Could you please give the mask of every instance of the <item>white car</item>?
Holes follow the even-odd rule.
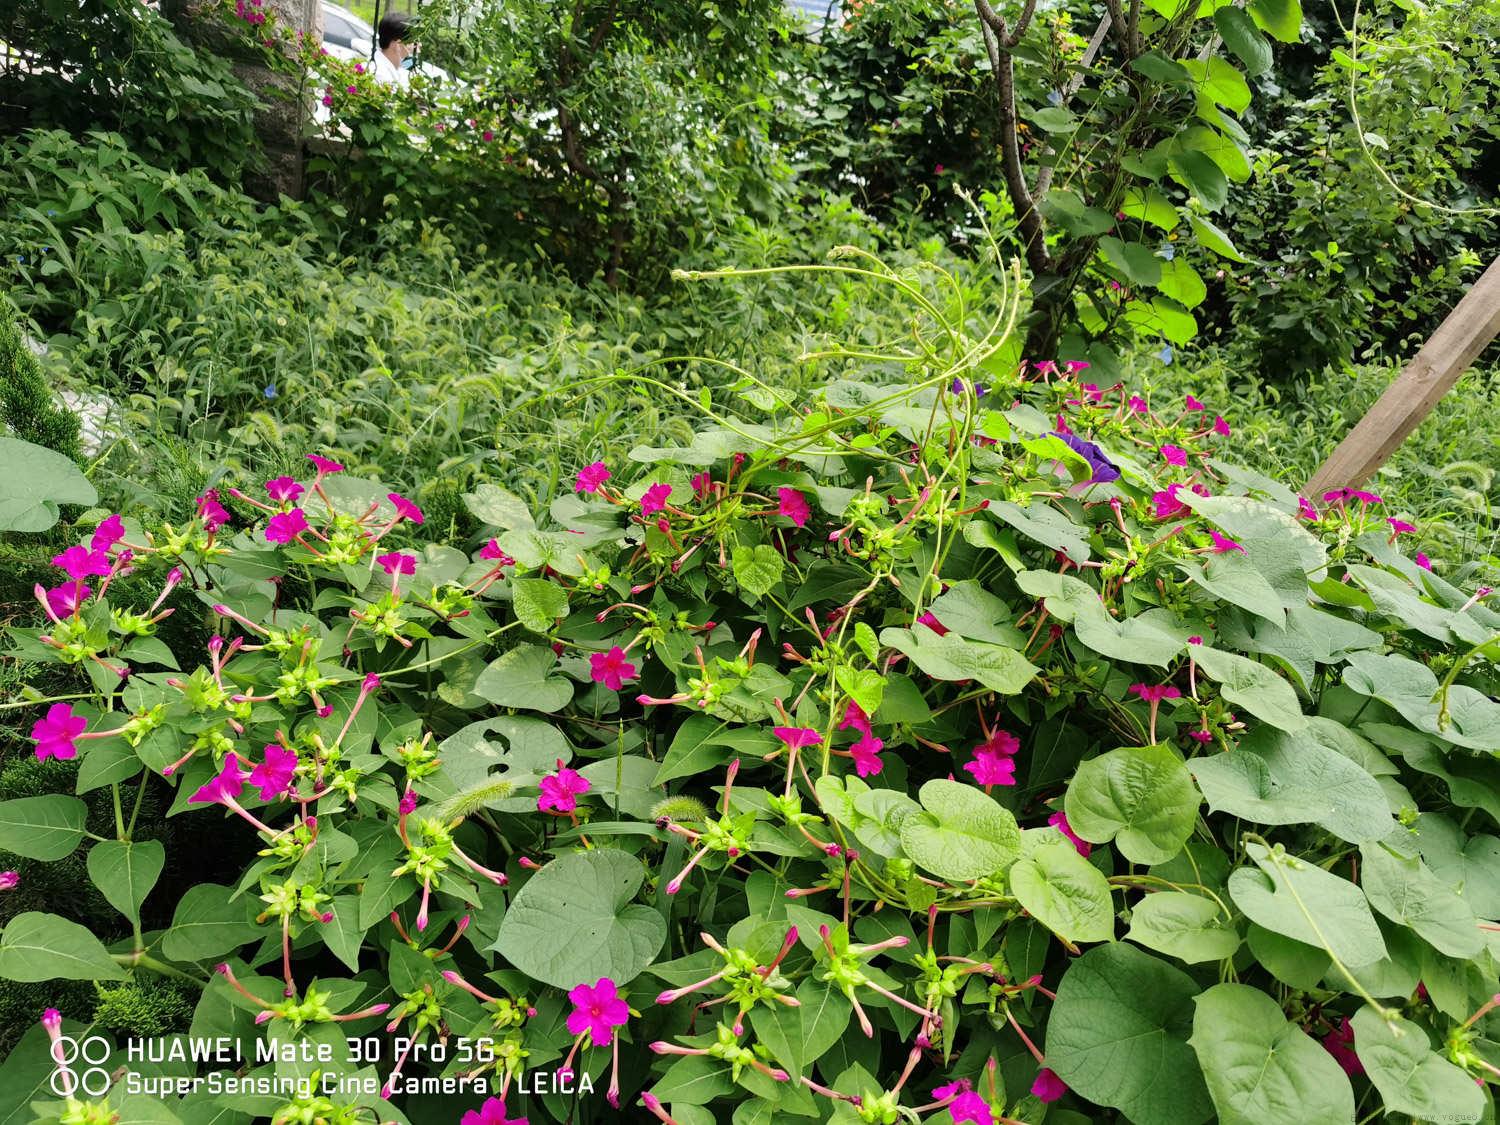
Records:
[[[324,22],[323,45],[329,55],[342,60],[370,63],[375,47],[375,30],[365,21],[351,11],[334,3],[325,2],[321,4]],[[453,78],[443,69],[422,59],[419,53],[416,59],[415,72],[442,82],[454,82]]]

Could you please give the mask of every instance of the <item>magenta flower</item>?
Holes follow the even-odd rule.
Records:
[[[383,569],[388,576],[405,575],[410,575],[414,574],[417,561],[416,557],[410,554],[397,552],[390,552],[376,556],[375,560]]]
[[[279,503],[294,502],[302,495],[305,490],[295,479],[289,476],[284,475],[265,482],[264,487],[272,501]]]
[[[989,1105],[977,1091],[968,1090],[960,1093],[947,1107],[955,1125],[994,1125],[994,1115]]]
[[[1103,393],[1097,384],[1090,383],[1088,384],[1082,384],[1080,388],[1087,400],[1091,403],[1099,403],[1102,399]]]
[[[1236,551],[1246,553],[1243,545],[1231,539],[1224,536],[1217,531],[1210,529],[1209,534],[1213,544],[1210,549],[1213,553],[1220,554]]]
[[[19,885],[20,881],[20,877],[17,871],[11,870],[9,871],[0,872],[0,891],[8,891],[16,889]]]
[[[810,517],[810,508],[807,501],[801,492],[795,489],[783,487],[778,489],[779,514],[789,519],[799,528],[803,528]]]
[[[644,494],[640,502],[643,515],[650,515],[664,509],[667,501],[673,490],[672,486],[664,483],[658,483],[649,487]]]
[[[494,132],[488,129],[483,131],[482,136],[482,140],[485,142],[492,142],[494,138]]]
[[[539,784],[541,794],[538,799],[537,809],[544,812],[573,813],[577,806],[576,797],[591,790],[591,783],[578,772],[564,766],[560,758],[556,763],[556,773],[544,776]]]
[[[418,798],[415,792],[408,788],[403,794],[398,803],[398,810],[401,816],[409,815],[416,809],[418,802]]]
[[[1322,500],[1325,504],[1332,503],[1342,503],[1348,496],[1349,490],[1345,489],[1337,489],[1323,493]]]
[[[1315,521],[1319,519],[1319,514],[1316,509],[1307,498],[1299,495],[1298,500],[1299,511],[1298,514],[1300,518]]]
[[[846,705],[844,714],[836,729],[840,731],[853,729],[863,734],[868,734],[872,731],[869,718],[860,705],[851,699]]]
[[[326,475],[344,471],[344,466],[315,454],[307,454],[306,458],[313,463],[317,471],[317,476],[319,480]],[[330,104],[326,99],[324,104]]]
[[[76,740],[86,731],[87,719],[73,713],[70,705],[66,703],[54,703],[48,710],[45,716],[34,723],[30,736],[35,743],[35,754],[38,760],[44,760],[50,757],[59,760],[68,760],[77,756]]]
[[[1348,498],[1358,500],[1362,503],[1368,505],[1377,505],[1383,502],[1381,497],[1377,494],[1362,490],[1350,489],[1347,493]]]
[[[1198,729],[1188,732],[1188,737],[1203,744],[1207,744],[1213,740],[1213,732],[1207,729]]]
[[[227,754],[220,773],[197,790],[189,799],[189,803],[227,803],[238,797],[243,790],[245,779],[245,774],[236,754],[232,751]]]
[[[879,774],[884,766],[879,754],[883,748],[883,741],[866,732],[850,748],[857,774],[861,778],[868,776]]]
[[[1144,414],[1148,412],[1148,406],[1145,400],[1138,396],[1132,395],[1128,401],[1129,409],[1133,412],[1139,414]]]
[[[290,543],[300,534],[309,528],[305,514],[301,508],[293,508],[285,512],[274,515],[268,522],[263,536],[269,542],[283,544]]]
[[[1162,520],[1174,518],[1189,511],[1185,504],[1177,498],[1177,494],[1183,487],[1179,484],[1171,484],[1168,489],[1154,493],[1152,497],[1154,509],[1153,514],[1155,519]]]
[[[926,611],[916,619],[916,623],[923,625],[932,630],[940,636],[945,636],[949,631],[930,611]]]
[[[90,543],[90,550],[100,552],[107,552],[125,535],[121,515],[113,514],[98,524],[92,535]]]
[[[1063,364],[1068,373],[1075,374],[1090,368],[1091,364],[1087,361],[1069,360]]]
[[[469,1110],[462,1116],[460,1125],[529,1125],[526,1117],[511,1119],[506,1118],[506,1108],[504,1100],[498,1097],[489,1097],[478,1110]]]
[[[1163,700],[1181,698],[1181,693],[1179,689],[1169,684],[1157,685],[1149,685],[1142,683],[1131,684],[1130,690],[1136,694],[1144,701],[1151,703],[1158,703]]]
[[[822,742],[821,734],[817,730],[806,728],[774,727],[772,733],[790,750],[795,750],[806,747],[819,746]]]
[[[707,499],[711,486],[711,474],[705,470],[693,475],[690,479],[690,485],[693,490],[695,499],[701,501]]]
[[[994,785],[1012,785],[1016,784],[1014,755],[1020,750],[1019,740],[1008,732],[996,729],[987,740],[974,749],[974,758],[962,767],[966,772],[970,772],[977,783],[987,788]]]
[[[590,672],[593,682],[604,684],[610,691],[621,691],[625,680],[635,679],[637,668],[635,664],[627,660],[625,650],[616,644],[606,653],[590,653]]]
[[[625,1001],[619,997],[615,983],[611,978],[602,977],[592,986],[582,983],[569,990],[568,997],[575,1007],[566,1020],[568,1031],[576,1036],[588,1031],[592,1046],[608,1045],[614,1039],[614,1028],[623,1026],[629,1020],[629,1008]]]
[[[591,494],[596,493],[603,483],[611,478],[611,473],[602,461],[597,461],[580,470],[577,475],[575,487],[575,492]]]
[[[1353,1048],[1354,1034],[1351,1023],[1347,1017],[1341,1017],[1339,1024],[1330,1030],[1321,1041],[1322,1045],[1333,1057],[1346,1074],[1353,1077],[1364,1073],[1364,1067]]]
[[[52,559],[52,565],[61,569],[72,579],[81,580],[90,576],[108,576],[112,570],[109,558],[103,551],[93,550],[80,545],[74,545]]]
[[[1231,428],[1225,419],[1221,416],[1216,416],[1213,426],[1213,430],[1217,435],[1225,437],[1230,436],[1231,432]]]
[[[1167,463],[1176,467],[1185,467],[1187,463],[1187,452],[1181,447],[1171,444],[1166,444],[1160,447],[1160,452]]]
[[[1391,526],[1393,537],[1405,533],[1411,533],[1417,530],[1415,526],[1408,522],[1394,518],[1387,517],[1386,522]]]
[[[1422,552],[1418,552],[1414,560],[1417,566],[1423,569],[1431,571],[1432,567],[1431,559]]]
[[[1071,842],[1080,856],[1088,857],[1092,849],[1092,845],[1078,837],[1071,828],[1064,811],[1056,811],[1049,816],[1048,824],[1057,829]]]
[[[1058,1100],[1067,1092],[1068,1088],[1062,1080],[1051,1069],[1043,1067],[1039,1072],[1031,1087],[1031,1093],[1044,1103],[1048,1103]]]
[[[59,619],[73,616],[92,593],[92,589],[88,586],[74,582],[63,584],[45,591],[46,602],[52,614]]]
[[[397,513],[397,520],[405,519],[419,525],[424,524],[424,514],[416,504],[397,493],[388,493],[387,498],[395,508]]]
[[[272,801],[290,789],[298,762],[298,754],[272,742],[266,746],[264,761],[253,769],[248,777],[249,784],[258,788],[261,801]]]
[[[1201,412],[1207,410],[1205,405],[1190,394],[1185,395],[1185,410],[1196,412]]]
[[[333,103],[332,95],[325,94],[321,99],[322,104],[326,107],[331,107]],[[327,54],[326,50],[322,53]]]
[[[219,502],[217,490],[211,489],[195,499],[197,514],[204,524],[206,530],[211,533],[230,522],[230,515]]]
[[[510,557],[500,546],[497,540],[492,538],[480,549],[480,558],[495,561],[499,567],[516,565],[516,560]]]

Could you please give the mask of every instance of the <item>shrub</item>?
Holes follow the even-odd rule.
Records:
[[[1223,457],[1230,424],[1195,399],[1150,402],[1049,362],[1019,371],[992,361],[1018,311],[967,304],[963,287],[931,269],[895,272],[861,257],[825,268],[867,270],[913,315],[907,338],[853,349],[867,369],[795,400],[750,375],[717,393],[680,390],[649,368],[630,377],[707,423],[683,445],[635,448],[628,462],[576,462],[576,489],[539,516],[500,487],[479,485],[465,499],[494,534],[477,553],[426,540],[420,506],[318,454],[304,473],[202,494],[192,520],[153,528],[110,517],[62,556],[42,628],[11,630],[18,654],[72,668],[93,698],[39,700],[36,755],[78,760],[81,790],[175,785],[173,809],[259,851],[237,872],[187,891],[161,929],[140,922],[170,857],[124,820],[90,844],[87,868],[132,930],[112,947],[45,910],[22,913],[0,935],[0,976],[21,981],[187,975],[203,986],[192,1021],[245,1043],[324,1045],[331,1086],[299,1090],[286,1064],[247,1062],[266,1093],[224,1095],[222,1105],[278,1121],[430,1118],[614,1120],[614,1102],[675,1122],[825,1117],[831,1121],[1040,1119],[1054,1113],[1160,1121],[1348,1121],[1361,1111],[1478,1122],[1487,1112],[1496,971],[1489,941],[1500,890],[1486,865],[1500,808],[1493,664],[1500,616],[1401,551],[1420,531],[1382,516],[1379,496],[1342,490],[1311,502]],[[82,802],[60,792],[32,804],[0,803],[0,843],[51,863],[83,842]],[[163,597],[180,595],[217,625],[204,654],[158,643]],[[127,566],[162,586],[154,605],[114,594]],[[40,1119],[102,1120],[84,1098],[48,1104]],[[449,1077],[449,1100],[423,1103],[422,1075]],[[46,1059],[37,1034],[14,1057]],[[49,1014],[50,1036],[78,1030]]]

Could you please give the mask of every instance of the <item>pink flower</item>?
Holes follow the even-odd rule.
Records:
[[[388,576],[403,575],[410,575],[414,574],[417,561],[416,557],[410,554],[397,552],[390,552],[377,556],[375,561],[382,567]]]
[[[823,739],[817,730],[807,728],[774,727],[773,734],[791,750],[820,745]]]
[[[265,482],[264,486],[271,500],[278,503],[293,502],[304,492],[304,488],[291,477],[284,475]]]
[[[1148,406],[1144,399],[1137,396],[1133,395],[1129,398],[1128,405],[1130,410],[1135,413],[1140,414],[1144,414],[1148,412]]]
[[[482,140],[485,142],[491,142],[494,138],[494,133],[490,130],[484,130],[482,134]]]
[[[1417,530],[1414,525],[1408,522],[1394,518],[1388,517],[1386,521],[1391,527],[1393,536],[1399,535],[1405,533],[1411,533]]]
[[[1337,489],[1331,491],[1325,492],[1322,497],[1322,501],[1326,504],[1333,503],[1342,503],[1348,495],[1348,489]]]
[[[1353,1049],[1354,1035],[1351,1023],[1347,1017],[1341,1017],[1339,1023],[1325,1035],[1321,1042],[1323,1046],[1333,1057],[1346,1074],[1353,1077],[1364,1073],[1364,1066]]]
[[[195,499],[197,513],[208,532],[214,532],[220,527],[230,522],[230,515],[219,502],[217,490],[210,489]]]
[[[572,813],[577,807],[576,797],[591,790],[591,783],[577,772],[564,766],[559,758],[556,763],[556,773],[544,776],[538,784],[541,792],[537,806],[539,811],[554,811],[560,813]]]
[[[1231,428],[1225,419],[1221,416],[1216,416],[1213,426],[1213,430],[1217,435],[1225,437],[1230,436],[1231,432]]]
[[[1188,737],[1200,742],[1206,744],[1213,740],[1213,733],[1207,729],[1200,729],[1188,732]]]
[[[1161,453],[1168,464],[1178,467],[1185,467],[1187,463],[1187,454],[1185,450],[1178,446],[1171,444],[1166,444],[1159,448]]]
[[[996,729],[987,740],[975,748],[973,759],[962,767],[973,775],[977,784],[984,786],[1015,784],[1015,765],[1014,756],[1020,749],[1019,739],[1007,732]]]
[[[1057,373],[1057,368],[1055,360],[1044,360],[1042,361],[1037,361],[1034,365],[1035,370],[1038,374],[1049,375]]]
[[[90,550],[100,552],[108,552],[125,534],[120,514],[113,514],[98,524],[91,538]]]
[[[315,454],[307,454],[306,458],[313,463],[317,471],[317,476],[319,480],[326,475],[344,471],[344,466]],[[324,104],[330,104],[326,98]]]
[[[1154,493],[1152,497],[1154,509],[1153,515],[1156,520],[1163,520],[1170,519],[1189,511],[1185,504],[1176,497],[1182,486],[1178,484],[1172,484],[1165,490]]]
[[[322,104],[326,107],[331,107],[333,103],[331,95],[325,94],[321,100]],[[326,54],[326,49],[321,53]]]
[[[516,565],[516,560],[510,557],[500,546],[497,540],[491,538],[480,551],[480,558],[495,561],[499,567]]]
[[[53,558],[52,565],[61,569],[72,579],[81,580],[90,576],[108,576],[112,567],[109,558],[103,551],[91,550],[80,545],[75,545]]]
[[[1377,494],[1361,490],[1349,489],[1347,493],[1348,498],[1358,500],[1362,503],[1368,505],[1374,505],[1383,503],[1382,498]]]
[[[357,94],[357,87],[354,85],[350,85],[346,87],[346,93],[351,94]]]
[[[620,691],[625,680],[634,679],[637,673],[637,666],[626,659],[626,652],[617,644],[606,653],[592,653],[589,658],[591,679],[595,682],[604,684],[609,690]]]
[[[391,493],[386,496],[396,510],[398,519],[405,519],[419,525],[423,524],[424,516],[421,510],[416,504],[396,493]]]
[[[576,481],[575,490],[580,493],[594,494],[611,477],[611,473],[602,461],[597,461],[578,471]]]
[[[266,744],[264,760],[251,771],[248,780],[251,785],[259,788],[259,796],[262,801],[272,801],[290,789],[298,762],[298,754],[277,744]]]
[[[1051,814],[1048,819],[1048,824],[1057,829],[1072,843],[1079,855],[1086,857],[1091,853],[1092,845],[1078,837],[1071,828],[1064,811],[1058,811]]]
[[[1300,518],[1315,521],[1319,519],[1319,514],[1316,509],[1307,498],[1299,495],[1298,500],[1299,511],[1298,514]]]
[[[938,162],[934,167],[934,175],[938,176],[942,176],[945,170],[945,166]]]
[[[1205,405],[1190,394],[1185,395],[1185,407],[1187,411],[1200,412],[1207,410]]]
[[[778,489],[779,514],[789,519],[799,528],[804,527],[810,516],[810,509],[807,501],[801,492],[795,489],[783,487]]]
[[[1071,374],[1076,374],[1091,367],[1090,363],[1086,361],[1070,360],[1064,363],[1065,369]]]
[[[568,997],[575,1007],[566,1020],[568,1031],[575,1036],[588,1031],[592,1046],[608,1045],[614,1038],[614,1028],[623,1026],[629,1020],[629,1008],[625,1001],[619,997],[615,983],[611,978],[602,977],[592,986],[582,983],[569,990]]]
[[[292,508],[286,512],[275,514],[268,522],[263,536],[268,542],[285,544],[293,541],[298,535],[307,530],[308,526],[305,514],[301,508]]]
[[[1097,385],[1093,383],[1082,384],[1080,388],[1087,400],[1092,403],[1097,403],[1101,401],[1103,393]]]
[[[1142,683],[1131,684],[1130,690],[1138,695],[1141,700],[1148,702],[1159,702],[1166,699],[1174,699],[1181,698],[1181,693],[1179,689],[1169,684],[1157,685],[1149,685]]]
[[[60,760],[73,759],[77,754],[76,740],[84,733],[88,721],[83,717],[73,713],[70,705],[66,703],[53,703],[45,716],[34,723],[30,736],[35,743],[35,754],[38,760],[44,760],[49,757]]]
[[[870,719],[856,701],[850,700],[846,705],[845,712],[836,729],[840,731],[852,729],[868,735],[871,731]]]
[[[884,766],[879,754],[883,748],[883,741],[869,733],[865,733],[850,748],[857,775],[863,777],[879,774]]]
[[[1213,553],[1220,554],[1236,551],[1246,553],[1243,545],[1222,535],[1218,531],[1210,529],[1209,534],[1213,544],[1210,549]]]
[[[237,755],[232,751],[227,754],[220,773],[197,790],[189,799],[189,803],[224,803],[238,797],[244,786],[245,776]]]
[[[460,1125],[529,1125],[526,1117],[507,1119],[505,1101],[498,1097],[491,1097],[486,1100],[478,1110],[469,1110],[462,1116]]]
[[[960,1093],[947,1107],[955,1125],[994,1125],[994,1115],[989,1105],[977,1091],[969,1090]]]
[[[20,877],[17,871],[12,870],[8,871],[0,872],[0,890],[7,891],[16,889],[20,882]]]
[[[1417,566],[1423,569],[1431,571],[1432,567],[1431,559],[1422,552],[1418,552],[1414,560]]]
[[[664,509],[667,501],[673,490],[672,486],[664,483],[658,483],[649,487],[644,494],[640,502],[642,515],[650,515]]]
[[[923,625],[932,630],[940,636],[945,636],[950,631],[929,611],[922,613],[916,620],[916,623]]]
[[[63,584],[45,591],[45,597],[52,614],[60,619],[73,616],[86,599],[93,593],[89,586],[73,582]]]
[[[707,498],[711,485],[711,474],[705,470],[693,475],[690,479],[690,484],[694,492],[695,499],[701,501]]]
[[[1048,1103],[1058,1100],[1067,1092],[1068,1088],[1065,1084],[1051,1069],[1043,1067],[1038,1073],[1031,1087],[1031,1093],[1044,1103]]]

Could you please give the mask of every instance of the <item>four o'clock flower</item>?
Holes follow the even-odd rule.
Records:
[[[1246,551],[1243,545],[1236,541],[1224,536],[1216,530],[1210,529],[1209,533],[1212,544],[1209,549],[1212,553],[1221,554],[1237,551],[1242,553]]]
[[[230,513],[219,503],[219,495],[216,489],[210,489],[195,499],[197,514],[204,524],[205,530],[212,534],[220,527],[230,522]]]
[[[1092,846],[1089,842],[1083,840],[1075,834],[1070,825],[1064,812],[1060,810],[1051,814],[1048,819],[1048,824],[1058,829],[1064,836],[1070,840],[1080,856],[1086,857],[1090,855]]]
[[[112,565],[107,554],[100,550],[92,550],[81,545],[74,545],[52,559],[52,565],[61,569],[71,578],[79,582],[91,576],[107,576],[111,573]]]
[[[313,464],[316,470],[315,487],[327,475],[344,471],[343,465],[315,454],[307,454],[306,458]]]
[[[1043,1066],[1038,1073],[1031,1087],[1031,1093],[1044,1103],[1049,1103],[1059,1099],[1067,1092],[1068,1086],[1050,1069]]]
[[[468,1110],[461,1118],[460,1125],[529,1125],[526,1117],[508,1118],[504,1099],[500,1097],[489,1097],[478,1110]]]
[[[275,743],[266,744],[264,761],[252,770],[248,779],[250,785],[258,787],[260,800],[267,802],[274,800],[290,790],[298,763],[298,757],[295,752]]]
[[[916,618],[916,623],[923,625],[935,632],[940,636],[945,636],[949,631],[931,611],[926,611]]]
[[[1176,467],[1185,467],[1187,463],[1187,451],[1181,447],[1171,444],[1165,444],[1160,447],[1160,452],[1167,463]]]
[[[395,522],[399,522],[404,519],[418,525],[424,524],[424,515],[421,509],[413,502],[397,493],[388,493],[387,498],[394,507],[397,513]]]
[[[591,1046],[613,1045],[613,1062],[611,1081],[606,1096],[612,1107],[619,1108],[619,1047],[615,1029],[626,1024],[630,1016],[630,1010],[624,999],[619,996],[615,982],[610,977],[601,977],[592,986],[582,982],[569,991],[568,997],[574,1006],[566,1021],[568,1031],[577,1037],[571,1050],[561,1069],[570,1070],[573,1056],[586,1034]]]
[[[417,558],[412,554],[400,552],[388,552],[375,557],[375,561],[392,580],[392,592],[396,591],[399,585],[399,578],[404,575],[409,576],[415,573]]]
[[[963,766],[964,770],[971,773],[977,783],[988,789],[995,785],[1015,785],[1015,765],[1014,756],[1020,749],[1019,739],[1007,732],[997,729],[974,750],[974,758]]]
[[[1224,437],[1230,436],[1231,432],[1231,428],[1225,419],[1221,416],[1216,416],[1213,425],[1213,432],[1218,435]]]
[[[283,475],[265,482],[264,487],[271,500],[277,503],[293,503],[302,495],[305,490],[293,477]]]
[[[1195,412],[1202,412],[1206,410],[1206,406],[1192,395],[1188,393],[1185,397],[1185,410]]]
[[[45,716],[34,723],[30,736],[35,743],[35,754],[38,760],[50,758],[65,760],[74,758],[77,754],[76,742],[83,737],[88,721],[82,716],[74,714],[69,703],[53,703]]]
[[[564,766],[563,761],[559,758],[556,762],[556,772],[542,777],[539,784],[540,792],[537,805],[539,811],[573,815],[577,806],[577,797],[591,790],[591,783],[578,772]]]
[[[308,529],[308,523],[305,514],[301,508],[293,508],[285,512],[279,513],[271,517],[264,532],[264,537],[269,542],[287,545]]]
[[[1414,559],[1415,564],[1420,568],[1431,571],[1433,569],[1430,558],[1422,552],[1418,552]]]
[[[642,515],[649,515],[664,510],[667,501],[670,497],[673,490],[671,485],[663,483],[658,483],[650,486],[643,495],[640,502]]]
[[[618,691],[622,689],[624,681],[634,679],[637,673],[637,666],[626,659],[626,651],[617,645],[611,647],[607,653],[595,653],[589,654],[591,681],[604,684],[609,690]]]
[[[596,461],[580,470],[577,474],[575,485],[575,491],[582,494],[595,494],[611,476],[610,471],[602,461]]]
[[[19,885],[20,881],[20,877],[17,871],[12,870],[0,872],[0,891],[10,891],[16,889]]]
[[[121,516],[117,513],[111,515],[97,525],[91,537],[89,550],[108,553],[123,537],[125,533]]]
[[[804,527],[810,517],[810,509],[807,501],[801,492],[793,488],[781,487],[778,491],[778,514],[789,519],[799,528]]]
[[[189,796],[189,803],[216,803],[224,805],[260,831],[274,837],[276,833],[244,809],[237,800],[244,787],[246,774],[236,753],[230,751],[226,757],[219,773]]]
[[[44,590],[38,585],[35,589],[41,592],[41,601],[54,622],[76,615],[82,605],[92,593],[92,588],[81,582],[63,583],[51,589]]]
[[[1130,690],[1149,705],[1150,717],[1149,740],[1154,744],[1156,740],[1155,732],[1158,709],[1162,700],[1182,698],[1179,689],[1169,684],[1159,685],[1149,685],[1142,683],[1131,684]]]
[[[883,767],[883,760],[879,757],[884,741],[866,732],[851,746],[849,752],[854,762],[857,775],[862,778],[879,774]]]
[[[1417,530],[1414,525],[1406,521],[1390,517],[1387,517],[1386,521],[1392,529],[1391,540],[1393,543],[1397,536],[1406,533],[1412,533]]]

